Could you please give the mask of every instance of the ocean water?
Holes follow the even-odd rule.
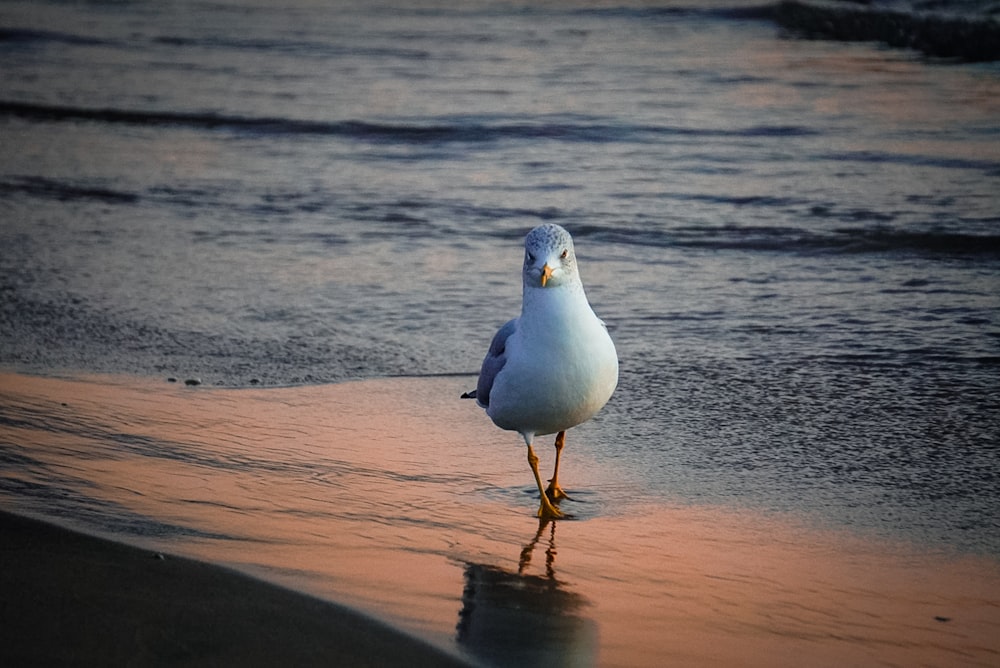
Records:
[[[240,2],[3,2],[0,8],[0,365],[29,373],[123,373],[233,387],[320,384],[362,378],[469,374],[469,387],[493,332],[520,308],[521,238],[535,224],[555,221],[573,232],[588,297],[614,337],[622,364],[619,390],[596,421],[570,433],[569,446],[636,482],[632,493],[664,501],[784,511],[842,528],[915,541],[930,548],[1000,555],[1000,67],[995,63],[961,64],[870,44],[801,40],[777,27],[758,3],[290,2]],[[511,435],[511,457],[524,457]]]

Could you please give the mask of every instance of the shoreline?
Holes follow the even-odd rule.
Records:
[[[0,510],[0,585],[5,593],[0,604],[0,658],[5,665],[257,665],[468,666],[473,664],[380,621],[345,606],[287,589],[211,563],[161,553],[72,530],[51,522]]]
[[[4,578],[17,594],[0,605],[22,652],[45,651],[49,663],[60,661],[58,635],[80,618],[88,625],[70,639],[102,665],[139,648],[144,665],[242,663],[247,656],[237,635],[262,644],[260,663],[309,663],[313,652],[350,654],[348,665],[360,665],[374,645],[377,665],[425,664],[552,665],[552,657],[572,657],[580,666],[706,665],[762,666],[910,664],[922,661],[992,666],[999,656],[1000,561],[873,539],[743,507],[701,505],[644,498],[626,471],[593,454],[600,425],[581,426],[564,466],[572,519],[539,524],[521,447],[458,398],[466,378],[398,378],[272,389],[218,389],[115,376],[58,379],[0,373],[0,456],[7,460],[0,503],[5,511],[56,521],[56,528],[34,528],[55,550],[15,551],[13,539],[0,546]],[[95,545],[59,525],[112,538]],[[142,633],[133,622],[124,609],[150,618]],[[105,628],[119,629],[107,648],[100,646]],[[16,664],[31,657],[4,647]],[[223,636],[205,635],[221,619]],[[288,619],[303,619],[302,628],[284,628]],[[413,648],[395,653],[380,645]],[[160,551],[185,558],[154,558]]]

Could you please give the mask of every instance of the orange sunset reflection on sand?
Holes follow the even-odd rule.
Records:
[[[81,528],[110,527],[115,537],[155,549],[205,559],[360,608],[442,645],[455,646],[470,657],[500,664],[636,666],[673,665],[996,665],[1000,658],[1000,565],[992,558],[924,553],[919,548],[811,527],[794,518],[768,516],[745,509],[704,507],[631,500],[629,478],[589,461],[582,448],[566,461],[565,484],[581,498],[576,518],[539,524],[520,447],[459,397],[467,378],[389,379],[310,387],[227,390],[118,378],[67,380],[4,375],[0,379],[3,410],[2,437],[28,465],[4,471],[10,484],[1,498],[6,509],[51,517]],[[551,462],[551,450],[539,448],[543,462]]]

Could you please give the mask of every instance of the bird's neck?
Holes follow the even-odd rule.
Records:
[[[576,319],[593,316],[582,285],[578,283],[546,287],[525,285],[523,290],[521,318],[522,322],[532,322],[542,325],[543,320],[549,323],[560,322],[571,326]]]

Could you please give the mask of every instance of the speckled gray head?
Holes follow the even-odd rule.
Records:
[[[525,254],[523,274],[525,286],[549,288],[569,284],[579,284],[579,278],[572,236],[559,225],[550,223],[536,227],[525,237]]]

